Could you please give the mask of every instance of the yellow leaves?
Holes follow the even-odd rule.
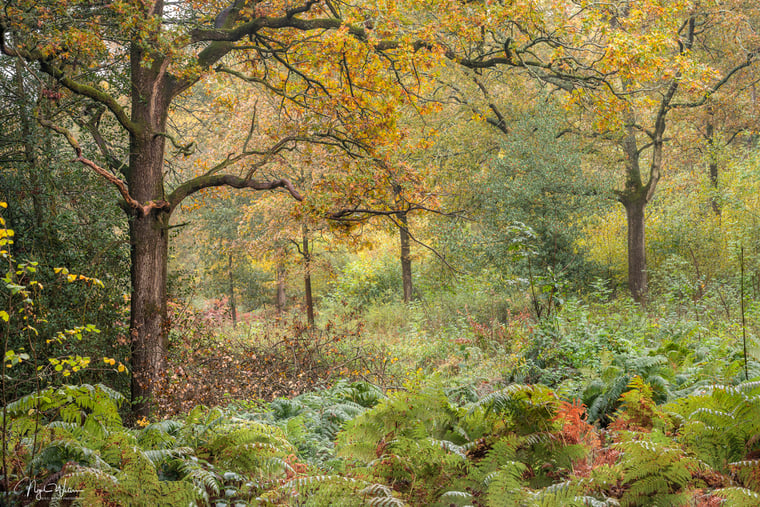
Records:
[[[72,376],[71,374],[80,372],[88,367],[91,361],[89,357],[85,357],[77,355],[72,355],[62,359],[54,358],[48,358],[49,363],[53,366],[53,369],[64,377]]]
[[[11,350],[6,351],[4,358],[4,363],[6,368],[10,368],[25,361],[30,359],[29,355],[23,352],[23,346],[18,353],[11,349]]]
[[[113,358],[105,357],[103,357],[103,361],[106,365],[111,366],[112,366],[116,365],[117,361]],[[123,363],[119,362],[118,365],[117,370],[119,373],[123,373],[127,371],[127,369],[124,365]]]
[[[96,278],[91,278],[80,274],[78,275],[69,273],[68,269],[64,267],[54,268],[54,274],[60,274],[65,276],[68,283],[72,283],[78,281],[83,281],[89,285],[93,285],[98,287],[103,288],[104,286],[103,282]]]
[[[136,424],[141,427],[145,427],[149,425],[150,423],[150,421],[144,416],[142,417],[136,421]]]

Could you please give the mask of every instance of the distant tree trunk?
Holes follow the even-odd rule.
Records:
[[[400,257],[402,272],[403,294],[403,299],[404,303],[408,303],[412,300],[413,290],[412,267],[410,249],[410,237],[408,227],[407,211],[397,213],[400,226],[399,228],[400,246]]]
[[[714,134],[714,125],[709,121],[706,128],[706,134],[709,152],[709,177],[713,193],[711,197],[711,203],[713,211],[717,217],[721,217],[721,207],[717,195],[719,180],[717,154],[715,153]]]
[[[277,284],[276,299],[275,303],[278,314],[282,314],[286,304],[285,281],[285,270],[282,266],[278,264],[277,269]]]
[[[302,227],[302,253],[304,261],[304,280],[305,302],[307,314],[307,319],[309,327],[314,327],[314,308],[312,292],[312,286],[310,273],[311,271],[311,266],[310,262],[311,258],[311,253],[309,249],[309,245],[308,226],[304,224]]]
[[[23,81],[23,62],[19,59],[15,59],[15,72],[14,77],[18,95],[19,113],[19,119],[21,127],[22,139],[25,160],[28,165],[30,178],[31,190],[31,195],[35,220],[35,229],[39,232],[46,231],[44,215],[40,198],[40,186],[38,180],[38,160],[32,140],[32,130],[26,108],[29,103]]]
[[[635,133],[635,121],[631,113],[627,135],[621,139],[621,147],[625,157],[626,180],[624,190],[617,192],[619,201],[626,208],[627,228],[628,268],[628,277],[629,289],[634,299],[641,304],[646,304],[648,289],[645,231],[645,208],[653,195],[661,174],[663,145],[663,136],[665,128],[664,113],[661,113],[656,124],[656,136],[651,148],[652,152],[652,159],[649,171],[649,177],[646,183],[642,180],[640,152]]]
[[[229,262],[228,266],[229,276],[229,302],[233,327],[236,327],[237,322],[237,318],[234,287],[233,262],[233,255],[231,251],[229,254]]]

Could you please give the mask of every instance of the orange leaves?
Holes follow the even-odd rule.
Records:
[[[560,436],[566,444],[575,444],[584,443],[593,447],[599,445],[599,437],[596,432],[594,427],[586,422],[586,406],[577,399],[571,403],[561,400],[558,402],[559,406],[557,413],[553,420],[561,424]]]

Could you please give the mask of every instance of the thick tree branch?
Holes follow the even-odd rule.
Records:
[[[357,207],[341,209],[328,214],[326,218],[330,220],[346,222],[364,222],[375,216],[384,216],[389,217],[396,216],[401,213],[407,213],[415,211],[424,211],[451,218],[460,217],[461,211],[448,212],[424,206],[420,204],[409,203],[409,205],[403,209],[387,209],[365,208]]]
[[[187,197],[203,189],[222,186],[228,186],[233,188],[242,189],[248,188],[255,190],[273,190],[279,188],[284,188],[298,201],[302,201],[303,197],[295,188],[289,180],[284,178],[268,181],[260,181],[248,178],[243,178],[232,175],[224,175],[212,174],[197,177],[187,181],[179,186],[169,195],[168,200],[171,209],[175,209],[178,204]]]
[[[131,121],[127,113],[114,97],[94,87],[76,81],[70,78],[60,69],[52,65],[41,58],[39,61],[41,70],[48,74],[65,87],[77,94],[91,99],[107,107],[116,118],[119,123],[129,132],[134,135],[138,134],[140,129],[136,124]]]

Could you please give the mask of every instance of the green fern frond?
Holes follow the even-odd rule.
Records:
[[[320,483],[331,481],[345,482],[355,484],[360,482],[353,478],[336,475],[311,475],[309,476],[304,476],[295,478],[288,481],[281,485],[279,489],[284,490],[294,490],[299,491],[305,487]]]
[[[360,489],[359,494],[365,495],[378,496],[392,496],[392,490],[387,485],[381,484],[373,483],[375,484],[370,484],[361,490]]]
[[[630,374],[624,374],[614,379],[609,385],[606,385],[602,393],[594,398],[588,409],[588,421],[591,423],[602,420],[614,412],[618,405],[618,401],[627,388],[632,377]]]
[[[581,495],[582,491],[578,484],[568,481],[553,484],[543,489],[530,493],[531,503],[537,507],[578,507],[586,505],[586,497]]]
[[[403,501],[393,496],[392,490],[387,486],[380,484],[371,484],[358,491],[358,494],[365,498],[367,503],[371,506],[382,507],[402,507],[405,505]]]
[[[688,500],[687,488],[692,481],[692,471],[699,469],[703,466],[703,462],[689,455],[679,447],[673,447],[670,440],[656,430],[651,433],[620,432],[621,441],[612,446],[623,451],[620,462],[624,472],[624,479],[628,487],[622,498],[622,505],[644,505],[648,502],[654,505],[682,505]]]
[[[98,451],[83,445],[80,441],[59,439],[52,442],[30,460],[28,468],[31,477],[43,470],[55,472],[60,471],[66,463],[73,462],[82,466],[109,472],[113,470],[112,466],[102,459]]]
[[[386,496],[384,497],[374,497],[367,500],[367,504],[372,507],[404,507],[406,504],[399,499],[391,496]]]
[[[720,489],[714,491],[714,494],[722,498],[725,498],[728,504],[732,507],[755,507],[760,504],[760,493],[751,490],[746,488],[736,487],[729,487]]]
[[[191,454],[195,451],[188,447],[177,447],[179,448],[167,449],[145,450],[141,452],[155,467],[169,460],[186,456]]]
[[[212,491],[215,495],[219,495],[222,484],[221,477],[213,471],[208,469],[208,463],[199,460],[193,456],[188,459],[177,460],[175,463],[184,478],[189,480],[195,485],[198,492],[207,499],[208,496],[206,490]]]
[[[525,436],[525,442],[532,446],[543,444],[549,442],[557,441],[557,435],[551,432],[537,432]]]
[[[463,447],[446,440],[437,440],[430,437],[429,441],[435,446],[439,447],[448,452],[457,455],[463,459],[467,459],[466,453],[466,449]]]
[[[760,468],[760,460],[744,460],[742,461],[732,462],[728,464],[733,467],[742,468],[756,468],[754,467]]]
[[[468,500],[473,498],[473,496],[470,492],[451,490],[440,495],[439,500],[445,500],[450,498],[454,499],[463,500]]]

